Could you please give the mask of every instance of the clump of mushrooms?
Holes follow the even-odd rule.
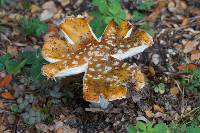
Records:
[[[87,20],[83,18],[76,18],[72,17],[66,19],[60,24],[60,28],[64,35],[65,39],[57,37],[50,37],[46,39],[43,46],[42,51],[43,58],[47,60],[50,64],[44,65],[42,69],[43,74],[49,78],[68,76],[73,75],[84,72],[83,83],[83,98],[87,101],[97,103],[101,103],[103,98],[103,101],[112,101],[118,99],[125,98],[127,91],[126,84],[128,80],[132,79],[135,85],[134,89],[138,91],[145,85],[144,75],[137,66],[130,65],[122,60],[142,52],[147,48],[153,44],[153,40],[151,36],[147,33],[143,31],[136,31],[132,33],[133,26],[127,21],[124,21],[117,27],[114,21],[110,21],[103,33],[103,35],[98,39],[93,32],[89,25]]]

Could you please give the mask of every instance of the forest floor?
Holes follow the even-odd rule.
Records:
[[[83,74],[78,75],[56,80],[30,80],[31,63],[26,65],[15,74],[10,75],[6,70],[0,70],[0,133],[19,133],[54,132],[59,133],[63,132],[74,133],[78,132],[89,133],[120,133],[127,132],[127,128],[129,124],[135,124],[137,120],[145,121],[149,120],[155,123],[162,121],[166,123],[176,122],[177,123],[190,123],[200,115],[200,98],[199,94],[200,88],[200,26],[200,2],[197,0],[184,0],[186,1],[175,0],[163,1],[155,0],[155,4],[152,9],[144,13],[146,19],[149,23],[154,33],[154,45],[141,53],[124,61],[131,64],[136,63],[146,75],[147,83],[140,92],[130,91],[126,98],[120,100],[112,101],[106,109],[92,107],[89,103],[83,100],[82,95],[82,80]],[[52,1],[38,0],[32,0],[29,2],[25,2],[17,1],[11,1],[0,8],[0,26],[3,27],[0,31],[0,55],[10,54],[12,60],[20,60],[21,56],[21,52],[35,52],[37,48],[42,48],[45,34],[38,37],[30,36],[25,37],[19,27],[19,19],[24,16],[38,18],[42,21],[48,24],[48,32],[55,31],[55,25],[61,20],[67,16],[72,15],[76,16],[80,14],[86,16],[94,7],[90,1],[86,0],[75,0],[67,2],[67,0]],[[122,0],[121,4],[126,13],[127,19],[134,23],[131,19],[132,12],[136,7],[136,3],[129,0]],[[145,23],[143,21],[135,23],[136,27]]]

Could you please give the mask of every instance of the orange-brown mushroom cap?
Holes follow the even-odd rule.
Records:
[[[67,18],[60,26],[61,30],[63,31],[68,42],[58,38],[49,38],[46,40],[42,50],[42,54],[45,59],[51,63],[43,66],[42,70],[44,75],[50,78],[62,76],[68,76],[79,73],[85,72],[83,80],[83,98],[88,101],[95,102],[100,102],[100,99],[103,98],[108,101],[119,99],[126,97],[127,89],[126,83],[131,80],[134,85],[134,89],[138,91],[143,87],[145,83],[144,79],[144,75],[138,68],[123,62],[121,60],[134,55],[143,51],[148,47],[153,44],[153,40],[151,36],[147,33],[143,31],[137,31],[132,34],[132,25],[127,21],[123,21],[118,27],[113,20],[111,21],[106,28],[100,40],[98,40],[95,36],[87,21],[82,18]]]

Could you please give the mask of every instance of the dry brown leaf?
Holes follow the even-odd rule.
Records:
[[[48,24],[48,32],[58,32],[58,27],[57,29],[56,25],[52,24]]]
[[[171,95],[176,96],[180,93],[179,92],[178,88],[174,86],[175,87],[171,87],[170,90]]]
[[[200,59],[200,50],[192,50],[191,55],[191,59],[192,61]]]
[[[0,109],[4,109],[5,107],[4,103],[0,101]]]
[[[1,97],[8,100],[14,100],[16,98],[9,92],[4,92],[0,94]]]
[[[40,11],[41,10],[39,6],[34,4],[32,6],[31,4],[30,10],[32,14],[33,14]]]
[[[194,40],[195,41],[183,41],[184,48],[183,51],[184,53],[188,53],[192,51],[193,50],[195,50],[197,45],[198,45],[198,41]]]
[[[17,56],[18,54],[18,52],[17,47],[13,46],[8,46],[7,49],[7,53],[8,53],[12,56]]]
[[[179,0],[173,0],[175,1],[171,0],[173,1],[168,2],[168,10],[173,13],[176,14],[178,13],[179,14],[183,13],[186,8],[187,8],[187,4],[183,1]]]
[[[163,9],[164,8],[167,6],[167,1],[159,0],[157,4],[157,6],[147,18],[147,20],[153,22],[159,17],[161,12]]]
[[[0,81],[0,86],[1,88],[6,87],[9,85],[12,80],[12,75],[7,75],[2,79]]]
[[[154,111],[158,111],[163,113],[164,112],[164,108],[159,106],[160,105],[155,104],[153,105]]]
[[[150,110],[149,109],[144,111],[147,117],[151,118],[154,117],[155,114]]]
[[[156,73],[154,68],[155,67],[149,66],[148,70],[149,68],[149,72],[147,76],[151,77],[155,76]]]
[[[189,21],[188,17],[183,16],[182,19],[181,27],[182,26],[186,26],[189,22]]]
[[[55,131],[55,133],[62,133],[62,128],[57,128]]]
[[[191,64],[186,64],[178,66],[177,69],[180,71],[189,70],[193,70],[197,68],[198,67],[194,64],[190,63]]]

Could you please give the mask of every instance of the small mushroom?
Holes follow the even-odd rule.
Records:
[[[151,36],[147,33],[143,31],[138,31],[134,32],[132,37],[132,30],[133,26],[127,21],[123,21],[119,26],[116,26],[115,22],[111,21],[106,28],[102,36],[98,39],[94,34],[87,21],[83,18],[66,18],[60,25],[60,29],[64,34],[66,41],[62,39],[53,37],[46,39],[42,50],[42,54],[45,59],[50,62],[50,64],[44,65],[42,69],[44,76],[45,74],[48,78],[52,78],[64,76],[68,76],[84,72],[83,83],[83,98],[87,101],[98,103],[100,102],[102,98],[108,101],[125,98],[127,91],[126,84],[130,79],[134,82],[135,86],[135,90],[138,91],[145,85],[144,75],[138,67],[129,64],[122,61],[124,59],[132,56],[144,51],[147,48],[153,44],[153,40]]]

